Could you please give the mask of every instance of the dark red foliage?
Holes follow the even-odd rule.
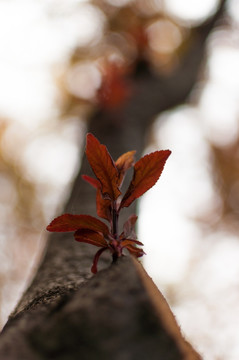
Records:
[[[139,246],[144,245],[137,238],[135,231],[135,226],[137,219],[137,215],[131,215],[124,225],[120,235],[118,225],[118,221],[120,210],[124,207],[128,207],[133,201],[141,196],[155,184],[162,172],[167,159],[171,152],[168,150],[157,151],[147,155],[142,158],[134,164],[134,159],[135,151],[131,151],[122,155],[114,162],[105,146],[101,144],[91,133],[87,134],[86,149],[86,155],[90,165],[96,177],[96,179],[84,174],[82,178],[96,189],[96,206],[98,216],[108,221],[109,225],[96,218],[89,215],[80,215],[64,214],[56,218],[47,226],[47,230],[53,232],[61,232],[74,231],[75,241],[88,243],[95,246],[100,247],[94,258],[91,270],[93,273],[97,273],[97,265],[100,255],[106,250],[110,251],[114,261],[119,257],[123,255],[123,248],[127,249],[130,253],[137,257],[143,256],[144,252]],[[135,168],[133,178],[124,196],[121,197],[121,187],[126,173],[131,167]]]
[[[126,67],[120,66],[113,62],[110,62],[105,65],[105,67],[102,79],[102,83],[98,91],[97,98],[99,104],[102,108],[110,110],[114,110],[119,108],[129,98],[131,91],[129,83],[126,79],[126,71],[127,73]]]

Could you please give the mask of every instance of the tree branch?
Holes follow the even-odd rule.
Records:
[[[49,306],[39,303],[23,314],[19,314],[14,320],[10,321],[2,335],[0,347],[0,359],[19,359],[30,360],[47,359],[70,360],[74,359],[101,360],[115,360],[128,359],[133,360],[144,359],[157,360],[161,359],[174,360],[197,360],[201,358],[183,338],[172,314],[165,300],[137,260],[127,257],[123,257],[108,269],[101,272],[80,286],[78,290],[66,295],[59,301]]]

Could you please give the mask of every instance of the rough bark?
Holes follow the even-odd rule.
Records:
[[[89,271],[93,255],[91,246],[76,243],[69,233],[51,234],[45,256],[31,285],[22,298],[0,336],[0,358],[9,360],[22,359],[96,359],[132,360],[137,359],[195,359],[200,358],[184,340],[166,303],[161,294],[157,292],[151,281],[137,263],[129,257],[120,259],[117,263],[110,266],[111,261],[109,256],[104,256],[100,264],[100,268],[106,268],[93,277]],[[166,109],[173,107],[186,99],[194,85],[204,53],[207,36],[223,10],[221,6],[217,13],[206,24],[195,30],[193,40],[179,66],[171,76],[166,78],[155,74],[146,65],[135,73],[134,80],[136,90],[134,95],[119,113],[98,112],[92,116],[88,128],[102,143],[106,144],[114,158],[129,150],[137,150],[139,156],[142,152],[145,144],[145,135],[154,116]],[[91,187],[80,179],[82,173],[91,174],[84,156],[80,172],[76,178],[68,203],[65,207],[65,212],[95,215],[95,194]],[[123,218],[135,211],[131,208],[124,211]]]
[[[48,304],[39,302],[31,305],[29,309],[11,320],[2,335],[0,354],[1,359],[22,359],[26,360],[45,359],[53,359],[66,360],[70,359],[129,360],[143,359],[160,360],[177,360],[181,359],[196,360],[201,358],[182,337],[175,320],[165,300],[137,261],[128,257],[124,257],[107,269],[99,273],[88,281],[79,286],[79,289],[59,297],[59,300]]]

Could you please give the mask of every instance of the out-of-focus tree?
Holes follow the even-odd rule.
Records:
[[[62,91],[62,102],[61,106],[62,120],[71,117],[83,117],[87,119],[86,127],[99,138],[102,143],[106,144],[114,158],[129,150],[136,150],[139,155],[143,152],[154,117],[165,110],[171,109],[187,100],[197,83],[202,63],[204,59],[207,39],[214,27],[222,22],[225,1],[221,1],[212,13],[204,20],[196,24],[184,22],[170,14],[160,1],[110,1],[91,1],[88,10],[95,13],[99,22],[98,33],[87,46],[78,46],[73,52],[69,62],[58,77],[59,86]],[[52,343],[42,343],[42,339],[47,339],[39,319],[59,299],[63,302],[55,310],[61,317],[65,310],[64,304],[70,293],[78,290],[83,281],[88,281],[90,275],[88,271],[93,252],[86,246],[79,246],[71,241],[67,235],[51,235],[45,257],[32,284],[21,300],[3,334],[4,339],[1,351],[5,357],[9,350],[13,356],[19,351],[18,347],[10,351],[7,343],[13,340],[19,331],[18,326],[24,328],[23,336],[18,342],[23,348],[23,353],[29,357],[58,352],[58,344],[53,344],[63,338],[64,328],[60,329]],[[83,157],[80,172],[76,178],[68,201],[65,207],[66,212],[95,214],[94,194],[81,180],[81,174],[89,170]],[[40,338],[31,335],[32,349],[28,348],[28,331],[34,334],[34,329],[40,330]],[[28,318],[29,310],[35,310],[30,314],[36,318],[24,325],[22,321]],[[106,256],[100,265],[103,267],[110,262]],[[49,326],[54,332],[56,324],[54,318]],[[63,353],[71,351],[63,341],[65,347]],[[29,197],[24,197],[27,205]],[[45,348],[39,351],[39,346]],[[71,358],[69,353],[65,358]],[[125,217],[129,214],[125,210]],[[30,184],[27,188],[32,189]]]

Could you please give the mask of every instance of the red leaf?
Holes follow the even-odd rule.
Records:
[[[128,207],[134,200],[138,198],[142,195],[154,185],[160,176],[162,172],[167,159],[172,152],[168,150],[163,150],[161,151],[157,151],[149,154],[140,159],[134,166],[134,175],[129,187],[127,191],[122,200],[120,207]]]
[[[123,240],[121,243],[122,248],[125,247],[129,246],[127,245],[132,245],[136,244],[142,246],[143,246],[143,243],[137,240],[133,239],[125,239],[127,240]]]
[[[116,161],[115,164],[117,168],[119,173],[119,178],[118,183],[119,187],[124,178],[126,171],[131,168],[134,164],[134,156],[136,152],[137,151],[129,151],[120,156]]]
[[[143,250],[140,248],[138,248],[133,245],[126,245],[125,248],[127,248],[128,251],[133,255],[137,257],[140,257],[144,255],[145,254]]]
[[[118,108],[123,105],[132,92],[128,80],[127,82],[125,74],[127,68],[121,67],[114,63],[106,63],[105,70],[102,79],[102,83],[98,91],[97,97],[100,105],[104,108],[109,110],[113,110]]]
[[[100,189],[101,189],[101,185],[99,181],[87,175],[82,175],[82,178],[87,182],[97,189],[96,200],[97,215],[100,217],[105,219],[109,221],[111,220],[111,212],[110,214],[111,206],[111,201],[108,199],[103,199]]]
[[[97,214],[98,216],[107,220],[107,221],[111,221],[111,201],[108,199],[103,199],[102,195],[100,190],[97,190],[96,198],[96,202]]]
[[[106,235],[110,232],[106,224],[94,217],[89,215],[80,215],[64,214],[56,218],[47,226],[47,230],[53,232],[60,232],[75,231],[81,228],[82,229],[89,229],[95,231],[100,232]]]
[[[100,248],[102,249],[98,250],[94,257],[93,262],[93,264],[91,268],[91,272],[95,274],[97,273],[97,266],[99,258],[104,251],[108,249],[109,248],[104,247],[106,248]]]
[[[139,217],[133,214],[128,219],[124,224],[123,229],[123,234],[125,239],[129,237],[137,239],[136,238],[135,229],[135,225],[138,218]]]
[[[87,175],[82,175],[83,180],[84,180],[94,187],[94,188],[99,189],[101,188],[101,185],[99,181],[98,180]]]
[[[109,196],[113,200],[117,199],[121,193],[118,187],[118,171],[105,145],[101,144],[90,132],[87,136],[86,154],[91,167],[96,177],[101,183],[101,191],[104,196]]]
[[[103,235],[97,232],[87,229],[80,229],[76,231],[74,235],[76,241],[88,243],[99,247],[107,247],[108,245]]]

